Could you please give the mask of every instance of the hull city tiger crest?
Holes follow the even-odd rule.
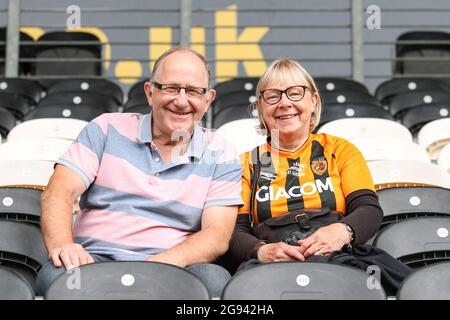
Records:
[[[322,175],[326,172],[327,168],[327,162],[326,158],[322,157],[321,157],[313,160],[311,164],[311,168],[315,175]]]

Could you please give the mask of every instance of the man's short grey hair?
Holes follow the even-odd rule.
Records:
[[[176,52],[189,52],[193,54],[199,58],[203,63],[207,74],[207,78],[208,82],[207,85],[209,89],[211,85],[211,73],[209,65],[205,57],[196,51],[188,47],[182,46],[178,46],[170,49],[163,53],[155,62],[150,79],[150,82],[154,81],[154,77],[163,60],[168,56]]]

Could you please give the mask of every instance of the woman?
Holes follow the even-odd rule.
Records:
[[[230,245],[230,252],[238,264],[253,258],[263,263],[278,261],[303,261],[313,255],[327,255],[334,251],[342,249],[344,245],[365,243],[378,229],[383,216],[369,171],[364,159],[358,149],[346,140],[326,134],[317,134],[311,133],[320,122],[321,100],[313,79],[301,65],[292,60],[278,60],[272,63],[260,80],[256,89],[257,98],[256,107],[259,113],[260,129],[266,131],[268,135],[267,143],[259,148],[259,155],[262,165],[258,181],[254,204],[254,212],[250,213],[251,184],[253,168],[252,152],[245,153],[241,158],[244,171],[242,182],[244,206],[240,209],[236,227]],[[326,207],[340,212],[345,216],[338,222],[322,227],[306,239],[298,241],[298,245],[289,245],[283,242],[273,243],[266,243],[255,237],[251,232],[251,219],[257,224],[269,218],[278,216],[290,211]]]

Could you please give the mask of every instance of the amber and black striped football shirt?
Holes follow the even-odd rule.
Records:
[[[345,214],[346,210],[346,197],[353,192],[359,190],[367,190],[376,191],[368,168],[360,151],[351,143],[341,138],[322,133],[320,134],[310,134],[304,145],[294,152],[287,152],[274,149],[268,144],[259,147],[259,153],[261,166],[254,206],[254,218],[255,224],[271,217],[275,217],[292,210],[327,207]],[[244,206],[239,209],[239,214],[248,214],[250,210],[251,186],[251,176],[253,168],[252,152],[247,152],[241,156],[243,168],[242,191]]]

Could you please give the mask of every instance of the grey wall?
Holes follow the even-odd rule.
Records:
[[[237,70],[239,75],[260,75],[264,70],[265,65],[275,58],[284,57],[299,59],[314,76],[330,75],[348,77],[352,76],[351,23],[351,0],[221,0],[215,1],[193,0],[192,26],[204,28],[205,40],[204,48],[206,56],[212,63],[214,75],[224,75],[224,67],[219,66],[222,61],[215,62],[228,51],[232,58],[243,58],[248,53],[260,49],[263,61],[249,61],[245,64],[239,62]],[[117,76],[116,66],[122,59],[138,59],[137,65],[142,71],[141,78],[150,74],[150,59],[154,59],[150,51],[156,48],[155,39],[151,39],[149,28],[164,27],[172,27],[172,45],[179,42],[179,0],[120,1],[116,0],[22,0],[21,25],[26,26],[40,26],[45,31],[64,29],[68,15],[65,11],[67,6],[75,4],[81,7],[81,27],[96,26],[104,32],[111,44],[111,62],[105,71],[106,76],[113,77]],[[365,83],[372,92],[379,83],[392,75],[392,62],[395,40],[402,32],[418,29],[450,31],[450,0],[431,0],[426,2],[422,0],[392,0],[372,1],[364,0],[364,8],[375,4],[381,7],[381,29],[377,30],[364,29]],[[269,28],[258,42],[229,47],[218,44],[217,22],[217,13],[231,5],[237,5],[237,27],[220,30],[222,36],[229,30],[233,30],[238,37],[249,31],[251,42],[256,35],[247,28]],[[0,24],[4,26],[7,22],[7,0],[0,0]],[[370,16],[364,10],[364,22]],[[130,86],[122,81],[125,90]],[[227,69],[233,74],[233,66]]]

